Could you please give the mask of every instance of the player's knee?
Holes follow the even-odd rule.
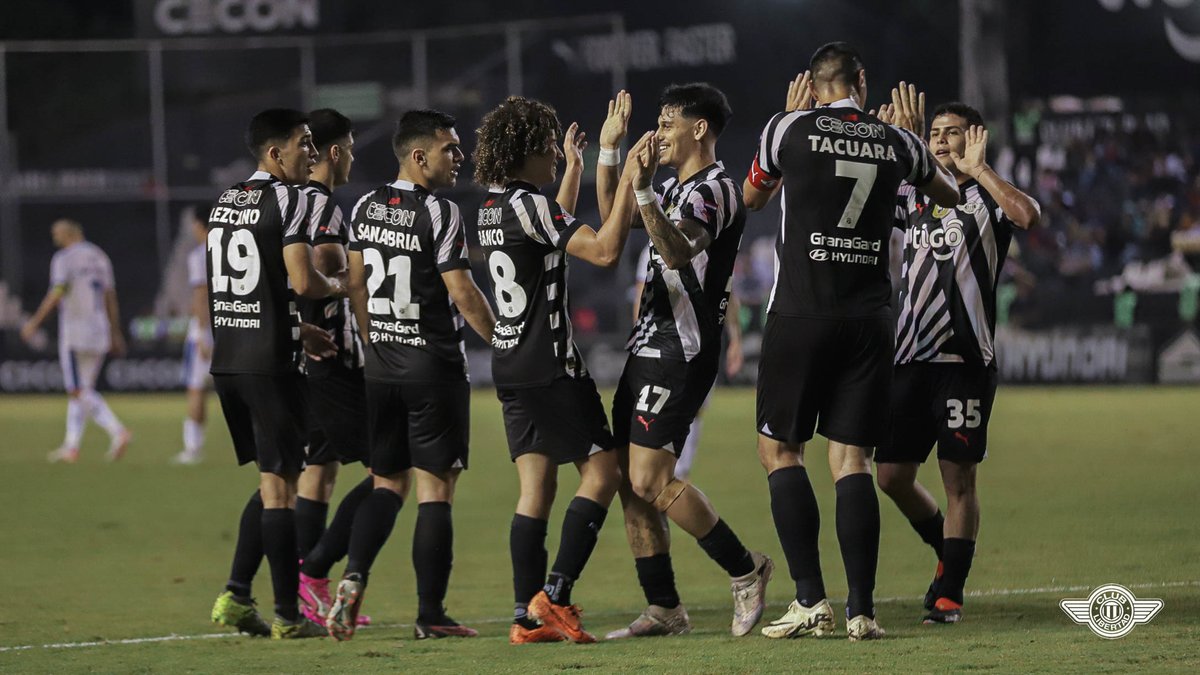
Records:
[[[877,479],[878,484],[881,490],[887,494],[892,496],[906,493],[912,490],[914,486],[913,477],[909,476],[904,472],[896,470],[893,466],[885,464],[880,464],[878,468]]]
[[[677,479],[672,476],[664,482],[660,480],[646,483],[640,486],[635,482],[635,491],[639,490],[639,486],[643,489],[637,493],[641,498],[650,504],[657,510],[664,513],[669,509],[690,486],[689,482]]]

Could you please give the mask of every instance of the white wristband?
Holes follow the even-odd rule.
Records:
[[[604,166],[617,166],[620,162],[620,152],[619,148],[605,148],[601,147],[599,151],[598,160],[599,165]]]
[[[634,194],[638,205],[642,206],[657,202],[657,195],[651,187],[647,187],[640,189],[635,189]]]

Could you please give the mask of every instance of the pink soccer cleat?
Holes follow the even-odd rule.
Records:
[[[325,626],[327,614],[332,603],[329,587],[329,579],[311,577],[301,572],[299,576],[300,581],[299,588],[300,610],[305,617],[321,626]]]

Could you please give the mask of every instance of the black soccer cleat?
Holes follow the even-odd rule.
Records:
[[[939,598],[934,604],[934,606],[927,615],[923,618],[923,624],[929,625],[934,624],[951,624],[960,622],[962,619],[962,604],[953,602],[947,598]]]
[[[944,571],[944,567],[943,562],[939,560],[933,579],[930,584],[924,597],[923,606],[928,611],[932,611],[939,596],[940,586]]]
[[[414,624],[414,638],[418,640],[451,637],[478,637],[478,631],[460,624],[447,616],[443,615],[438,621],[425,621],[418,618]]]

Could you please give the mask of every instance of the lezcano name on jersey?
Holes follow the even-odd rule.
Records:
[[[384,321],[372,318],[370,322],[369,339],[371,343],[390,343],[421,347],[425,346],[427,342],[420,334],[419,324],[396,321]]]
[[[809,257],[813,260],[819,262],[827,261],[875,265],[880,261],[878,254],[882,249],[881,241],[865,239],[860,237],[842,237],[825,235],[819,232],[813,232],[810,236],[810,242],[815,248],[809,251]]]
[[[397,231],[386,227],[363,223],[358,225],[355,236],[361,241],[368,241],[392,248],[398,248],[410,251],[422,251],[419,238],[415,235],[410,233]],[[406,212],[414,216],[414,212]]]

